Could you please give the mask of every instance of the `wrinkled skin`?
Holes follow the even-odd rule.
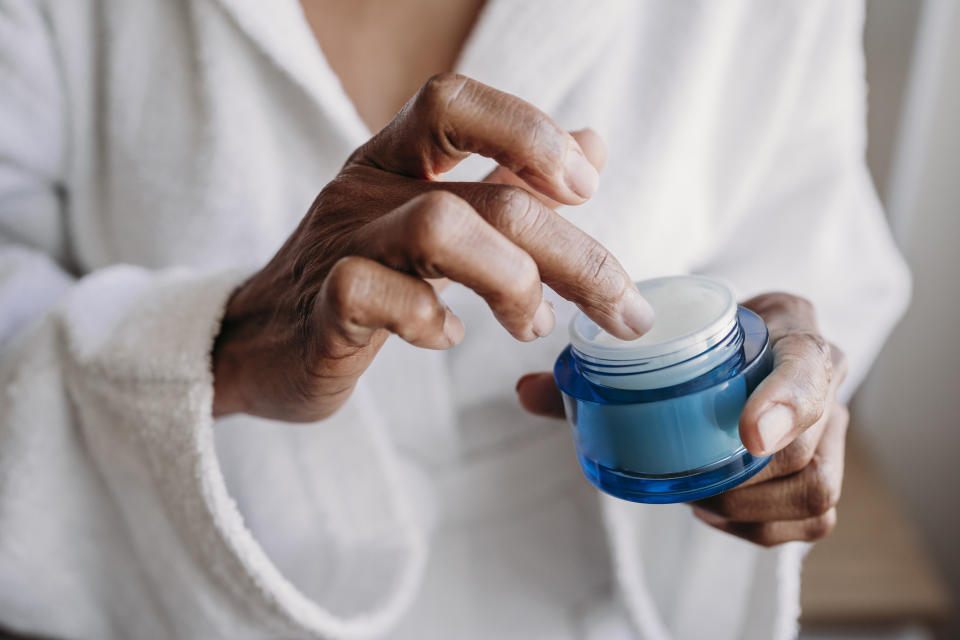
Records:
[[[419,348],[446,349],[460,342],[466,333],[462,322],[436,295],[447,280],[459,282],[482,295],[499,323],[520,341],[547,335],[555,325],[552,308],[542,299],[542,282],[574,302],[607,331],[623,339],[633,339],[650,328],[654,315],[616,259],[601,245],[555,213],[557,206],[581,204],[594,194],[605,155],[602,141],[590,129],[569,134],[531,104],[458,75],[443,73],[430,79],[391,122],[351,156],[337,177],[323,188],[302,222],[266,267],[246,281],[231,297],[213,353],[215,416],[239,412],[288,421],[316,421],[333,414],[342,404],[391,332]],[[846,369],[842,355],[820,336],[812,306],[802,298],[774,292],[744,302],[768,322],[775,356],[775,370],[752,394],[741,415],[740,432],[745,446],[756,455],[777,454],[763,471],[744,485],[693,505],[695,515],[711,526],[762,545],[820,538],[834,527],[842,475],[847,413],[834,396]],[[520,404],[533,413],[563,418],[562,403],[550,372],[526,374],[516,385]],[[481,183],[441,182],[440,177],[473,152],[494,158],[500,166]]]
[[[446,278],[462,283],[484,298],[499,322],[518,340],[531,340],[550,332],[554,323],[553,309],[542,300],[542,282],[575,302],[611,333],[630,340],[650,327],[654,315],[618,262],[604,247],[564,219],[524,187],[494,182],[522,182],[556,203],[579,205],[594,193],[600,176],[575,138],[534,107],[517,98],[455,74],[441,74],[428,81],[391,123],[353,154],[337,177],[321,190],[309,212],[269,264],[240,287],[230,299],[214,350],[215,415],[242,412],[289,421],[321,420],[339,408],[390,332],[417,346],[442,350],[459,342],[465,333],[462,323],[440,300],[426,278]],[[492,157],[505,169],[484,183],[444,183],[437,179],[473,152]],[[602,146],[594,133],[581,132],[585,145]]]

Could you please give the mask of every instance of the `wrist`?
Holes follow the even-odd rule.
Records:
[[[257,331],[251,327],[257,323],[255,317],[263,318],[265,314],[245,309],[248,305],[243,302],[250,299],[245,293],[245,287],[241,287],[230,297],[217,335],[212,348],[211,359],[214,393],[212,411],[214,418],[237,413],[249,413],[249,404],[247,394],[250,359],[256,351],[250,343],[263,331]]]
[[[222,417],[236,413],[244,412],[243,394],[239,391],[241,387],[236,359],[229,352],[229,348],[223,347],[218,336],[212,355],[213,385],[213,394],[212,413],[214,418]]]

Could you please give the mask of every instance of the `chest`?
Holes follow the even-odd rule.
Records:
[[[337,75],[364,122],[374,131],[381,129],[427,78],[434,74],[452,70],[485,0],[406,0],[397,2],[378,0],[300,0],[306,19],[330,66]]]

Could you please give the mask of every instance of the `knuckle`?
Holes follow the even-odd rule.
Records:
[[[520,238],[536,233],[543,221],[542,209],[535,197],[522,187],[510,185],[501,185],[491,191],[488,210],[491,214],[491,223],[509,237]]]
[[[720,494],[709,499],[709,511],[715,514],[731,520],[736,520],[737,511],[736,496],[736,492],[729,492]]]
[[[812,352],[827,363],[831,362],[831,353],[829,343],[818,333],[810,331],[798,331],[787,334],[779,341],[790,346],[795,353],[807,356]]]
[[[356,307],[367,291],[369,284],[369,270],[365,261],[361,258],[349,256],[340,259],[332,267],[323,285],[325,303],[341,318],[348,316],[351,310]]]
[[[806,425],[810,425],[823,415],[833,373],[830,355],[830,346],[822,336],[815,332],[798,331],[787,335],[780,339],[775,348],[781,365],[787,373],[789,383],[793,390],[793,404],[797,414]]]
[[[410,212],[406,227],[410,244],[421,252],[429,254],[443,247],[463,223],[465,202],[449,191],[438,190],[425,193],[417,197],[415,204]]]
[[[835,345],[829,344],[831,356],[832,368],[835,378],[841,381],[845,378],[849,367],[848,359],[845,352]]]
[[[798,302],[803,299],[795,295],[780,291],[774,291],[768,293],[762,294],[753,299],[757,305],[765,310],[778,309],[789,309],[798,304],[803,304]]]
[[[631,286],[629,279],[619,268],[619,264],[609,251],[597,242],[591,241],[576,254],[581,257],[579,267],[575,277],[578,297],[588,302],[592,308],[611,317],[617,317],[619,304],[627,288]]]
[[[408,304],[408,319],[410,324],[418,328],[430,327],[442,320],[443,312],[439,304],[433,299],[425,295],[418,295]]]
[[[840,496],[840,488],[834,480],[825,465],[820,463],[815,456],[805,471],[808,475],[806,479],[804,500],[807,514],[811,516],[821,516],[836,506]]]
[[[524,124],[530,135],[539,138],[550,136],[559,133],[556,126],[550,118],[542,111],[524,103],[519,103],[528,108],[524,109]]]
[[[745,305],[763,315],[774,314],[781,317],[789,318],[795,323],[815,326],[815,307],[809,299],[789,293],[780,291],[775,291],[762,294],[748,300]]]
[[[541,290],[539,271],[535,261],[528,254],[521,254],[513,268],[515,276],[503,282],[503,293],[513,300],[524,301],[536,294],[538,298]]]
[[[788,303],[795,315],[806,318],[814,319],[816,315],[815,306],[808,298],[800,296],[790,295]]]
[[[622,293],[621,278],[613,278],[609,268],[613,259],[609,251],[598,243],[591,241],[585,249],[583,263],[580,274],[582,285],[595,292],[599,297],[608,298],[611,303],[619,298]]]
[[[424,84],[421,90],[419,99],[416,103],[422,108],[433,113],[443,112],[449,109],[451,103],[469,80],[465,75],[449,72],[443,72],[431,76]]]
[[[780,464],[784,475],[788,475],[796,473],[806,468],[813,458],[815,453],[816,444],[809,439],[802,436],[787,447],[776,454],[780,459]]]
[[[835,529],[837,521],[836,510],[831,509],[823,514],[813,519],[808,525],[806,531],[805,540],[810,542],[822,539],[828,535]]]
[[[766,524],[759,526],[752,539],[754,543],[766,548],[771,548],[783,543],[783,541],[776,536],[772,528]]]
[[[816,310],[814,305],[808,298],[785,292],[774,292],[762,296],[762,306],[769,310],[775,309],[805,326],[816,326]]]
[[[739,530],[736,535],[756,545],[769,548],[777,545],[782,542],[777,535],[776,526],[770,522],[755,522],[751,523],[741,523],[737,526]]]
[[[564,159],[567,146],[568,135],[557,127],[555,123],[543,112],[534,108],[525,109],[523,120],[524,129],[527,133],[527,144],[529,148],[537,151],[539,164],[544,172],[562,175],[564,171]]]
[[[434,209],[459,209],[467,206],[464,200],[452,192],[442,189],[427,191],[417,196],[416,200],[420,203],[423,208]]]

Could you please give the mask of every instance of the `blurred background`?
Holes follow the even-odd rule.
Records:
[[[960,37],[960,3],[956,0],[868,0],[865,39],[869,92],[869,164],[897,240],[913,271],[914,289],[912,305],[855,398],[846,485],[839,508],[840,522],[835,535],[815,547],[809,557],[804,576],[803,639],[859,638],[960,639],[960,411],[960,263]]]

